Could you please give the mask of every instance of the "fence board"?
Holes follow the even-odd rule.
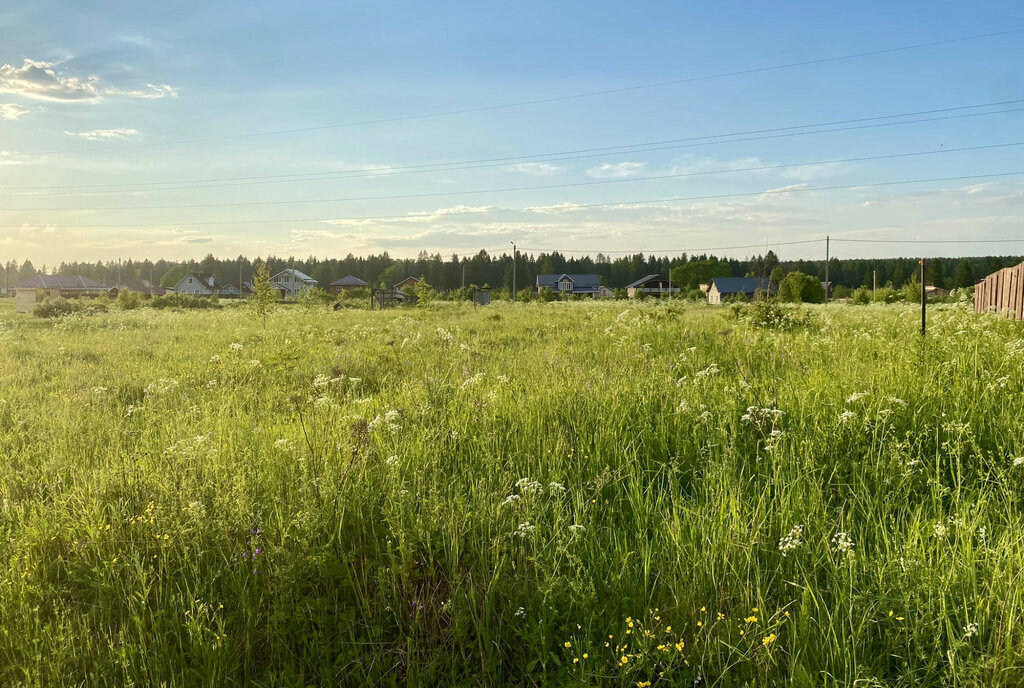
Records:
[[[1024,263],[994,272],[977,284],[975,288],[974,309],[976,313],[995,312],[1006,317],[1024,320]]]

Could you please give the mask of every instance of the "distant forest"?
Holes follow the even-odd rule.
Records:
[[[666,257],[638,254],[612,258],[599,253],[594,257],[569,257],[559,252],[518,255],[516,266],[516,289],[532,286],[538,273],[597,273],[610,288],[620,288],[648,274],[670,275],[689,288],[701,275],[732,276],[771,276],[774,270],[799,271],[825,279],[825,261],[780,261],[770,250],[766,254],[742,260],[704,255]],[[349,273],[372,284],[391,286],[409,276],[423,277],[434,289],[445,290],[472,285],[511,289],[513,278],[511,254],[492,255],[482,251],[470,256],[453,255],[448,258],[423,252],[416,258],[396,259],[386,253],[361,257],[350,254],[342,259],[294,258],[268,257],[271,275],[290,266],[310,275],[324,287]],[[112,286],[119,284],[140,287],[156,284],[172,287],[187,271],[213,273],[219,285],[252,280],[253,261],[243,256],[225,260],[209,255],[200,261],[178,262],[161,260],[60,263],[56,268],[9,261],[0,269],[0,286],[11,286],[38,273],[79,274]],[[878,286],[901,286],[918,275],[918,260],[913,258],[829,260],[829,279],[837,286],[871,288],[875,272]],[[970,286],[994,271],[1022,262],[1022,256],[975,257],[929,259],[925,282],[950,289]]]

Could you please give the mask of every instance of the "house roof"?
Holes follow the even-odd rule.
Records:
[[[659,274],[651,274],[645,276],[634,282],[626,286],[627,289],[631,288],[635,288],[639,287],[648,282],[657,280],[664,281],[671,281],[667,278],[666,278]]]
[[[368,286],[368,283],[352,275],[345,275],[347,276],[337,279],[330,283],[330,286]]]
[[[775,285],[767,278],[735,277],[717,277],[712,280],[711,284],[722,294],[732,294],[737,293],[752,294],[759,290],[772,292],[776,291]]]
[[[228,283],[219,286],[218,291],[223,293],[232,292],[239,292],[239,289],[233,284]]]
[[[291,274],[304,282],[316,284],[317,280],[306,274],[296,269],[288,268],[276,274],[271,279],[275,279],[281,275],[287,273]]]
[[[410,276],[398,282],[395,286],[396,288],[407,283],[418,283],[421,281],[421,277]]]
[[[58,289],[68,291],[108,290],[108,286],[89,278],[78,275],[37,275],[15,284],[13,289]]]
[[[586,290],[590,291],[597,290],[600,285],[600,279],[598,274],[564,274],[543,274],[537,276],[537,284],[538,288],[548,287],[555,288],[561,279],[567,277],[573,282],[574,287],[573,291],[582,291]]]
[[[197,273],[191,272],[186,274],[178,284],[190,277],[197,279],[202,285],[209,289],[214,289],[214,275],[211,273]]]

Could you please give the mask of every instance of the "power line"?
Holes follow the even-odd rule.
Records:
[[[87,148],[44,152],[40,154],[86,153],[101,152],[110,149],[131,149],[249,138],[285,134],[300,133],[378,124],[401,122],[507,109],[637,91],[698,82],[802,67],[894,53],[1016,34],[1024,31],[1023,27],[1013,29],[958,37],[823,58],[817,58],[774,65],[683,78],[637,85],[506,103],[447,110],[437,112],[298,128],[272,130],[239,134],[117,146],[106,146],[101,149]]]
[[[67,189],[94,189],[83,195],[95,194],[98,190],[123,187],[112,192],[160,191],[272,183],[319,181],[334,178],[352,178],[383,177],[401,174],[443,172],[501,166],[518,162],[556,162],[612,155],[640,153],[726,143],[732,143],[799,136],[968,118],[1023,111],[1024,108],[1016,108],[878,123],[877,120],[902,118],[1024,103],[1024,99],[1008,100],[887,115],[881,115],[834,121],[656,141],[651,142],[527,155],[391,167],[380,170],[342,170],[325,172],[226,178],[91,185],[0,187],[0,190]],[[9,194],[13,196],[55,196],[84,194],[33,193],[29,194]],[[194,182],[199,186],[166,186],[152,189],[138,188],[145,186],[189,184]],[[835,127],[834,126],[854,123],[876,122],[868,125]],[[239,182],[214,185],[206,182]],[[819,128],[813,131],[795,131],[795,130]]]
[[[852,243],[890,243],[913,244],[928,244],[932,243],[955,244],[965,243],[967,244],[990,243],[1024,243],[1024,238],[1020,239],[849,239],[832,237],[832,241]]]
[[[945,148],[922,151],[850,158],[813,161],[683,173],[555,184],[424,193],[328,198],[273,201],[252,201],[223,203],[134,206],[102,206],[59,208],[46,208],[47,211],[75,212],[80,211],[119,211],[169,209],[185,209],[287,205],[382,200],[414,199],[571,188],[613,184],[622,184],[759,171],[766,171],[813,165],[824,165],[936,155],[1023,146],[1024,142],[1010,142],[1006,143],[954,148]],[[19,212],[40,210],[36,208],[3,208],[9,212]]]
[[[503,208],[445,212],[431,211],[401,215],[336,218],[298,218],[251,220],[228,220],[184,222],[60,224],[65,227],[147,227],[233,225],[242,225],[311,222],[355,222],[385,220],[419,220],[430,217],[469,216],[544,211],[560,211],[568,208],[557,206],[529,207],[519,209]],[[569,210],[622,206],[632,206],[691,201],[828,191],[886,187],[911,184],[999,178],[1024,175],[1024,170],[1006,172],[906,180],[826,186],[776,189],[748,192],[626,201],[582,204],[571,204]],[[0,225],[5,228],[22,228],[45,227],[50,225],[23,223]]]

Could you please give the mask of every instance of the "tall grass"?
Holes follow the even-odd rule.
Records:
[[[266,329],[241,307],[205,313],[137,310],[47,321],[7,317],[0,326],[0,686],[595,685],[1018,686],[1024,683],[1022,492],[1024,455],[1024,333],[1018,325],[950,306],[932,310],[926,346],[921,346],[916,312],[903,306],[819,307],[796,329],[773,331],[725,308],[622,302],[434,307],[383,312],[278,310]]]

